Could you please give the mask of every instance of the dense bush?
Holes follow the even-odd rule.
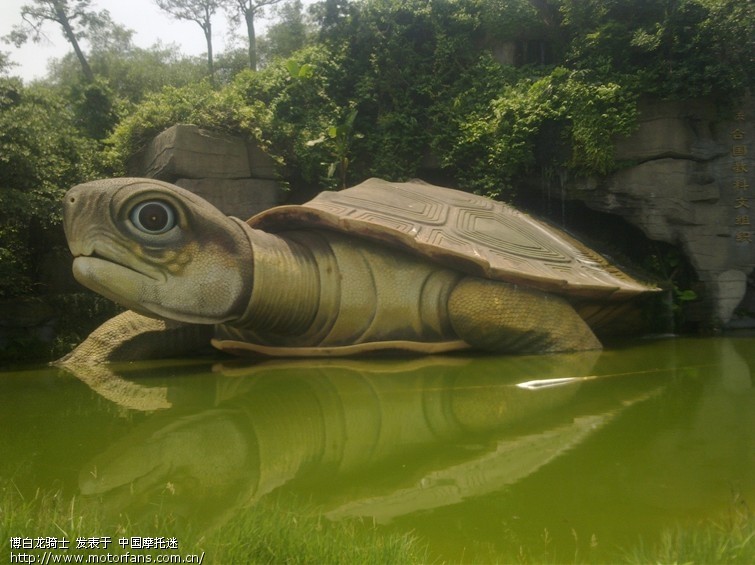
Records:
[[[755,3],[736,0],[636,0],[631,2],[604,0],[560,0],[561,26],[569,39],[565,59],[573,67],[593,69],[607,75],[620,77],[623,84],[639,92],[664,98],[685,99],[710,96],[722,103],[730,102],[733,97],[744,94],[755,85],[753,53],[755,49]]]
[[[469,112],[461,114],[448,113],[447,119],[453,134],[446,136],[446,149],[441,153],[444,165],[455,172],[456,177],[462,185],[495,196],[511,196],[515,191],[515,178],[535,166],[584,174],[609,172],[614,166],[613,136],[631,133],[636,119],[635,98],[619,85],[590,80],[589,73],[557,67],[541,78],[522,78],[501,88],[501,92],[489,100],[472,106]],[[457,97],[453,103],[464,104]]]
[[[68,102],[44,87],[24,87],[16,79],[0,78],[0,298],[25,294],[35,291],[36,272],[41,256],[50,251],[51,242],[63,243],[58,235],[60,220],[60,199],[68,187],[98,175],[98,144],[84,137],[75,125],[75,116]]]

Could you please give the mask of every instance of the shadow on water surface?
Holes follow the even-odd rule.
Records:
[[[476,551],[502,555],[516,545],[547,544],[573,554],[576,547],[614,549],[680,521],[694,520],[726,508],[733,490],[745,498],[755,496],[755,399],[752,372],[755,339],[651,340],[604,352],[526,357],[432,357],[416,359],[196,363],[150,363],[81,369],[72,375],[49,372],[8,376],[5,399],[11,415],[19,415],[28,426],[17,437],[5,439],[22,490],[55,484],[111,517],[145,515],[158,506],[201,531],[218,527],[270,497],[294,505],[301,501],[331,521],[357,517],[401,531],[413,531],[443,558],[455,560]]]

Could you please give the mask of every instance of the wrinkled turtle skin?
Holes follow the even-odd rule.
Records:
[[[73,187],[64,198],[64,227],[73,256],[73,274],[80,283],[131,310],[103,325],[62,362],[87,363],[171,355],[194,350],[209,338],[216,348],[232,353],[283,356],[333,356],[396,350],[418,353],[437,353],[467,349],[520,353],[590,350],[601,347],[591,328],[613,317],[632,297],[655,290],[612,266],[602,257],[561,231],[497,201],[420,182],[394,183],[373,179],[341,192],[325,192],[305,205],[277,207],[245,221],[226,216],[197,195],[170,184],[149,179],[123,178],[96,181]]]

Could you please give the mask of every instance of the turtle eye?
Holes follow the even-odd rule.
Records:
[[[159,235],[167,232],[173,228],[176,224],[176,214],[174,208],[165,202],[157,200],[143,202],[134,207],[130,214],[130,218],[132,222],[139,230],[151,235]]]

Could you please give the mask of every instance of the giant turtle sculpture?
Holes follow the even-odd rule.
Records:
[[[159,340],[162,324],[149,318],[167,319],[170,328],[199,324],[213,328],[212,345],[230,353],[287,356],[346,355],[387,350],[432,353],[469,349],[524,353],[598,349],[601,345],[590,327],[603,323],[631,297],[654,290],[611,265],[607,260],[566,234],[507,205],[483,197],[420,182],[394,183],[373,179],[341,192],[324,192],[306,204],[276,207],[244,221],[225,215],[203,199],[172,184],[149,179],[125,178],[94,181],[76,186],[64,196],[64,227],[74,259],[72,272],[80,283],[143,316],[128,312],[88,338],[115,352],[126,336],[147,332],[153,353],[180,351],[180,345],[167,348]]]

